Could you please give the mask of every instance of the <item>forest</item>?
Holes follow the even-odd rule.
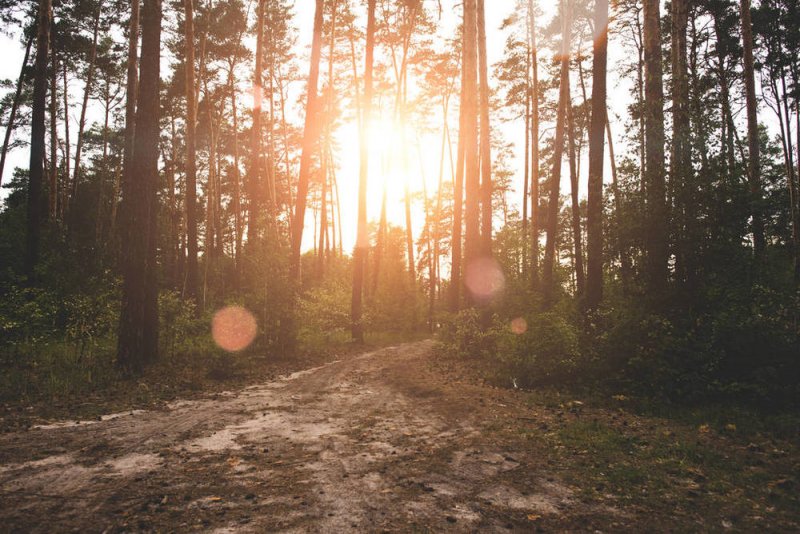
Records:
[[[22,531],[47,529],[37,512],[55,513],[57,530],[84,529],[86,520],[69,513],[74,495],[93,501],[111,531],[185,530],[224,527],[235,514],[235,531],[579,530],[794,530],[800,523],[800,211],[800,6],[795,0],[502,0],[0,0],[2,154],[0,161],[0,472],[0,517]],[[272,486],[233,477],[269,449],[280,488],[319,484],[289,502],[265,500]],[[157,468],[195,454],[216,458],[204,468]],[[398,467],[390,455],[419,462],[424,450],[441,464]],[[490,479],[498,485],[474,498],[465,490]],[[380,470],[360,459],[365,449],[385,463]],[[526,477],[537,454],[551,466]],[[352,468],[365,478],[336,484]],[[380,491],[383,513],[374,510],[369,496]],[[674,497],[666,504],[653,500],[663,490]],[[242,504],[262,506],[240,517]]]

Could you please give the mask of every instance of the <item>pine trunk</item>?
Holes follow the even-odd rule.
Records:
[[[156,359],[158,354],[158,286],[156,266],[158,165],[160,69],[161,0],[144,0],[142,14],[142,42],[141,75],[136,114],[136,135],[134,143],[132,176],[136,178],[128,183],[123,193],[129,206],[125,211],[128,219],[123,222],[124,243],[123,252],[123,289],[119,331],[117,360],[119,365],[128,372],[140,372],[144,365]]]
[[[646,231],[647,265],[646,269],[649,289],[651,297],[662,295],[667,283],[668,271],[667,210],[666,205],[664,135],[664,111],[661,37],[660,26],[660,6],[658,0],[644,0],[644,25],[643,29],[645,74],[645,93],[644,97],[645,115],[645,181],[647,210]]]
[[[590,309],[598,306],[603,298],[603,187],[604,145],[605,131],[608,125],[607,110],[607,88],[608,6],[608,0],[595,0],[594,24],[593,77],[591,102],[592,108],[589,135],[589,163],[587,233],[587,283],[586,304]]]
[[[199,280],[198,261],[197,199],[197,161],[196,138],[197,111],[195,73],[195,57],[193,7],[193,0],[184,0],[185,20],[184,42],[185,50],[185,80],[186,85],[185,94],[187,108],[185,132],[186,151],[185,174],[185,192],[187,235],[187,294],[189,298],[197,301]]]
[[[50,37],[50,20],[51,0],[40,0],[38,8],[36,51],[34,66],[34,82],[31,121],[31,133],[27,214],[25,270],[29,283],[35,282],[35,269],[38,264],[41,227],[41,200],[44,171],[43,163],[45,151],[45,120],[48,54]]]

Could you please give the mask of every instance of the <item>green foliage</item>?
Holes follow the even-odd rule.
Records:
[[[576,327],[561,314],[554,312],[530,314],[525,320],[526,330],[522,332],[522,321],[518,319],[517,333],[505,324],[494,327],[499,329],[498,359],[506,366],[518,385],[527,386],[566,381],[570,380],[578,369],[580,354],[579,334]]]
[[[298,304],[299,338],[306,348],[323,348],[334,342],[341,342],[349,339],[350,317],[350,305],[351,291],[349,285],[342,280],[329,278],[321,285],[310,290],[300,299]]]
[[[441,327],[438,333],[438,339],[441,350],[448,356],[492,359],[497,348],[498,329],[494,328],[486,329],[482,327],[480,314],[476,309],[468,308],[454,315],[444,315]]]

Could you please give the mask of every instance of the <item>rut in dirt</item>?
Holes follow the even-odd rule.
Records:
[[[25,531],[79,530],[86,531],[189,529],[228,531],[322,531],[327,532],[387,530],[506,530],[524,525],[532,517],[561,514],[574,507],[571,490],[543,472],[534,459],[505,449],[484,431],[488,416],[473,392],[462,392],[428,369],[434,343],[426,341],[384,349],[289,375],[273,382],[204,399],[170,403],[164,410],[115,414],[98,421],[58,423],[0,437],[0,523]]]

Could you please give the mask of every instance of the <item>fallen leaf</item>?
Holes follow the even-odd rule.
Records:
[[[527,518],[529,521],[536,521],[541,518],[541,515],[537,514],[529,514],[528,513]]]
[[[699,426],[698,431],[703,434],[706,434],[710,432],[710,426],[707,424],[703,424]]]

